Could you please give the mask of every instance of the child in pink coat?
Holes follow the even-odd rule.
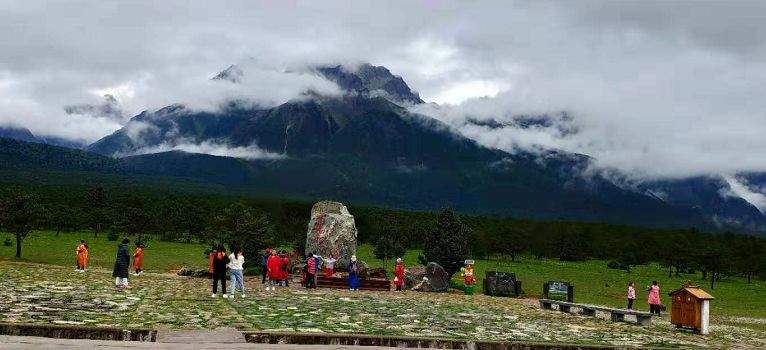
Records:
[[[627,301],[627,309],[629,310],[633,310],[633,306],[635,298],[635,291],[634,284],[632,281],[628,282]]]

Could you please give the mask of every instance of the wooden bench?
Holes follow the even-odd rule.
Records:
[[[554,305],[558,305],[558,310],[561,312],[571,313],[573,308],[578,309],[578,314],[586,316],[595,316],[597,312],[609,313],[613,322],[626,322],[625,315],[634,315],[636,318],[636,323],[645,326],[651,325],[651,320],[652,314],[647,312],[632,310],[611,308],[607,307],[587,304],[576,303],[547,299],[540,299],[540,308],[548,310],[552,310]]]

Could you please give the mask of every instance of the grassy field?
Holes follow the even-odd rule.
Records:
[[[476,260],[475,271],[478,279],[477,290],[481,290],[481,284],[486,271],[492,270],[514,272],[528,297],[537,297],[541,296],[543,283],[550,280],[568,281],[574,285],[574,301],[625,308],[628,281],[634,281],[636,285],[636,308],[648,308],[644,289],[650,285],[653,280],[657,280],[661,288],[663,303],[670,307],[670,299],[668,293],[688,281],[699,285],[716,297],[711,306],[711,313],[723,315],[766,318],[766,281],[754,279],[750,285],[743,277],[727,277],[716,283],[715,289],[711,290],[708,281],[702,279],[700,274],[686,274],[668,278],[668,271],[656,264],[635,267],[629,272],[607,268],[605,261],[594,260],[585,262],[566,262],[555,260],[538,260],[530,256],[520,256],[513,262],[506,260]],[[359,258],[374,267],[382,266],[383,262],[374,258],[371,245],[362,245],[358,251]],[[408,266],[418,264],[419,251],[411,250],[402,258]],[[394,263],[389,261],[387,268],[392,271]]]
[[[645,294],[642,289],[656,279],[661,286],[663,302],[669,306],[670,302],[667,293],[688,281],[699,284],[717,298],[712,303],[712,314],[719,315],[766,318],[766,282],[756,279],[749,285],[744,278],[728,277],[717,283],[714,290],[710,290],[708,281],[701,280],[701,274],[691,274],[668,278],[667,270],[657,265],[637,266],[630,272],[608,269],[605,261],[563,262],[556,260],[538,260],[528,256],[521,256],[514,262],[507,260],[478,260],[475,268],[480,288],[485,271],[492,270],[515,272],[529,298],[540,296],[543,283],[549,280],[570,281],[575,287],[575,301],[620,307],[624,307],[627,281],[635,281],[637,288],[636,308],[647,308]],[[57,237],[51,232],[35,232],[25,240],[23,248],[23,261],[69,266],[74,266],[74,248],[81,237],[87,240],[91,249],[91,265],[109,269],[113,266],[117,242],[107,241],[105,234],[95,238],[91,233],[62,233]],[[185,244],[151,240],[146,250],[145,267],[148,272],[165,272],[174,271],[182,266],[206,266],[204,252],[206,247],[198,244]],[[374,258],[371,245],[361,245],[358,250],[358,257],[373,267],[383,266],[383,262]],[[15,247],[0,246],[0,259],[14,260]],[[417,264],[420,251],[410,250],[404,257],[406,264],[412,266]],[[0,242],[12,236],[0,232]],[[387,268],[392,271],[393,262],[389,260]]]
[[[106,234],[100,234],[96,237],[91,233],[87,232],[71,233],[61,233],[57,236],[52,232],[33,232],[22,244],[22,261],[33,262],[75,267],[75,249],[80,239],[85,239],[90,249],[89,260],[89,266],[105,268],[112,268],[114,263],[118,241],[108,241]],[[146,271],[157,272],[165,272],[174,271],[183,266],[197,266],[204,267],[207,263],[204,253],[205,247],[198,244],[190,244],[149,240],[145,253],[144,265]],[[0,243],[9,237],[14,244],[10,246],[0,246],[0,259],[14,259],[15,251],[15,240],[11,234],[0,233]]]

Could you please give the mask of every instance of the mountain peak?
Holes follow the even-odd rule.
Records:
[[[341,89],[362,94],[381,95],[397,103],[419,104],[424,102],[415,91],[414,93],[400,76],[393,75],[386,67],[380,66],[374,66],[368,63],[366,63],[354,68],[350,68],[341,65],[329,66],[319,66],[314,69],[325,78],[338,84]]]
[[[224,80],[235,83],[240,83],[244,75],[244,71],[238,65],[232,64],[227,68],[210,79],[213,80]]]

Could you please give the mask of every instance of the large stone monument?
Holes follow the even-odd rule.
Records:
[[[514,297],[518,297],[522,294],[521,286],[521,282],[516,279],[515,273],[496,271],[487,271],[484,278],[483,283],[484,294],[491,296]]]
[[[341,203],[329,201],[322,201],[317,203],[312,207],[311,214],[311,218],[308,225],[306,248],[307,253],[314,253],[324,257],[334,256],[338,261],[336,266],[345,268],[348,264],[352,255],[356,254],[357,231],[355,225],[354,217],[349,212],[347,208]]]

